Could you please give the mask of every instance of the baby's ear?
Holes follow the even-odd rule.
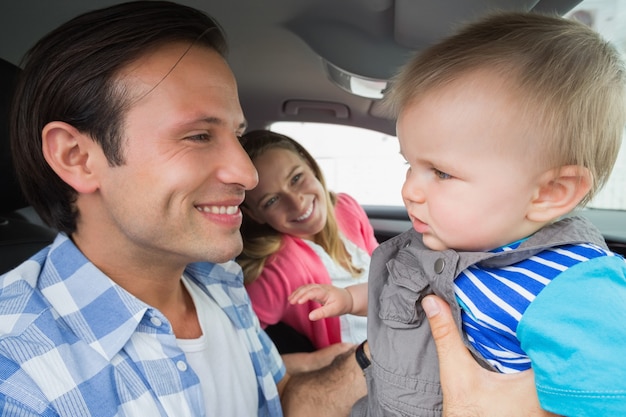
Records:
[[[550,170],[546,172],[541,176],[537,187],[537,191],[531,204],[527,217],[531,221],[543,223],[553,221],[575,209],[578,204],[583,200],[591,188],[592,182],[592,177],[590,171],[585,167],[573,165],[570,165],[559,168]]]
[[[87,137],[72,126],[64,122],[54,121],[47,124],[42,131],[42,151],[47,162],[60,178],[79,193],[90,193],[98,189],[98,184],[91,167],[95,157],[94,152],[97,147],[91,138]]]

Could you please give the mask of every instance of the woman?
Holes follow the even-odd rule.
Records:
[[[366,213],[354,199],[346,194],[336,194],[327,190],[322,172],[315,160],[299,143],[284,135],[265,130],[257,130],[245,134],[240,141],[258,171],[259,183],[253,190],[247,192],[243,207],[244,219],[242,230],[244,249],[238,260],[243,269],[246,284],[253,306],[263,327],[284,323],[306,337],[317,350],[340,342],[359,343],[367,337],[365,317],[345,316],[313,321],[309,320],[309,312],[320,306],[316,303],[294,304],[289,303],[289,295],[301,285],[316,283],[343,287],[361,282],[366,282],[371,253],[378,245]]]

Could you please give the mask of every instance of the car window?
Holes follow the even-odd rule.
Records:
[[[397,137],[370,130],[348,126],[318,123],[286,122],[278,122],[271,125],[271,130],[290,136],[302,144],[318,162],[323,172],[329,189],[336,192],[346,192],[365,205],[403,205],[400,191],[407,168],[399,151]]]
[[[334,191],[350,193],[363,205],[383,205],[394,206],[403,205],[400,192],[406,171],[404,160],[399,154],[397,138],[382,133],[354,127],[330,124],[291,122],[278,122],[271,125],[270,129],[290,136],[302,143],[318,161],[324,172],[329,188]],[[622,52],[626,54],[626,32],[622,28],[626,27],[626,1],[612,0],[587,0],[582,2],[566,16],[570,18],[580,20],[599,32],[607,39],[615,44]],[[624,145],[607,184],[587,207],[601,209],[626,210],[626,145]]]
[[[626,24],[626,2],[619,0],[584,0],[567,14],[566,17],[578,20],[593,28],[614,44],[620,50],[622,54],[626,56],[626,32],[624,28]],[[626,210],[626,164],[626,143],[623,142],[621,150],[610,178],[606,185],[588,206],[592,208],[605,209]]]

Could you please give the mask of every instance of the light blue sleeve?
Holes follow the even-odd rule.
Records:
[[[621,417],[626,416],[626,263],[620,256],[599,257],[582,263],[565,271],[552,281],[534,300],[524,314],[518,326],[518,338],[531,360],[540,402],[543,408],[558,415],[582,417]]]

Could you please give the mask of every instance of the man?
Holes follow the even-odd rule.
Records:
[[[11,121],[13,157],[24,192],[45,222],[61,232],[52,245],[0,279],[0,407],[6,415],[140,416],[282,415],[279,395],[296,408],[321,406],[301,398],[300,382],[312,387],[313,375],[290,379],[274,346],[260,328],[243,287],[239,268],[231,260],[243,248],[239,231],[244,192],[257,184],[257,173],[237,140],[246,127],[233,75],[225,60],[226,46],[221,28],[209,17],[193,9],[172,3],[147,1],[122,4],[84,14],[59,27],[37,43],[27,55]],[[347,384],[343,414],[365,390],[364,381],[355,386]],[[335,366],[341,377],[351,375]]]
[[[60,232],[53,244],[0,279],[0,409],[3,415],[36,416],[218,416],[347,415],[354,401],[365,394],[365,381],[351,351],[339,356],[330,366],[312,373],[289,376],[274,346],[259,326],[244,289],[240,270],[231,260],[241,249],[239,206],[246,190],[256,186],[257,174],[237,139],[246,127],[239,103],[235,80],[224,58],[226,47],[220,25],[197,10],[167,2],[144,1],[121,4],[78,16],[41,39],[26,56],[21,82],[16,93],[11,125],[13,157],[23,190],[44,221]]]

